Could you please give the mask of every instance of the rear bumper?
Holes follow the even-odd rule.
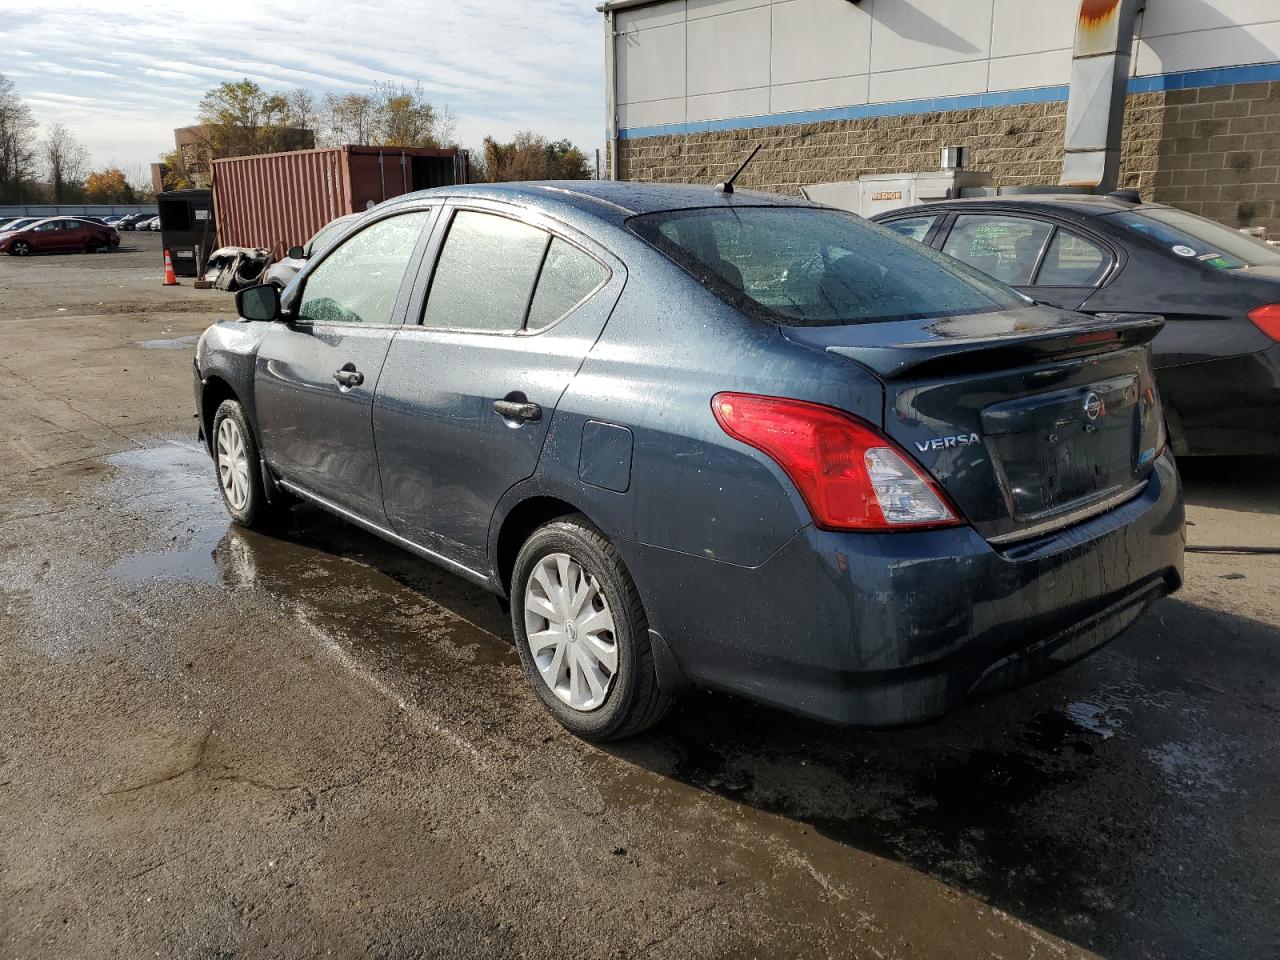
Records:
[[[1123,631],[1156,599],[1180,587],[1184,544],[1182,496],[1174,461],[1167,453],[1158,461],[1151,482],[1139,497],[1105,514],[1045,538],[998,551],[969,528],[886,535],[840,534],[807,528],[759,568],[746,568],[632,543],[620,545],[645,600],[652,627],[664,637],[685,676],[695,684],[737,693],[800,714],[841,724],[886,725],[927,720],[982,695],[1048,674],[1100,647]]]
[[[1280,452],[1280,343],[1261,352],[1158,369],[1156,378],[1169,411],[1170,428],[1176,451],[1179,455],[1272,455]]]

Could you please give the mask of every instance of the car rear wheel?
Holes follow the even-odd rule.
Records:
[[[31,250],[30,244],[26,241],[22,240],[15,240],[10,248],[10,254],[16,256],[22,257],[30,254]]]
[[[251,528],[262,528],[277,518],[278,513],[266,499],[256,443],[241,405],[236,400],[224,400],[217,409],[212,426],[212,450],[220,492],[228,512],[237,524]]]
[[[671,705],[671,698],[659,689],[648,632],[648,622],[637,588],[610,541],[584,517],[572,514],[536,529],[518,553],[512,576],[512,623],[522,667],[540,699],[562,725],[585,740],[604,741],[626,737],[659,722]]]

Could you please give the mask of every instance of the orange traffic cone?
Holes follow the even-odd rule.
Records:
[[[164,252],[164,258],[165,272],[164,285],[169,286],[180,285],[176,278],[171,259],[170,251],[167,248]]]

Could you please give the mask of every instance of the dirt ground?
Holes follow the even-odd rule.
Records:
[[[158,236],[128,234],[118,254],[0,260],[0,958],[539,957],[1232,957],[1280,955],[1280,557],[1231,549],[1280,546],[1280,466],[1274,462],[1186,462],[1191,544],[1228,550],[1188,555],[1188,584],[1102,652],[1054,678],[915,730],[833,731],[723,697],[692,695],[656,731],[603,749],[563,734],[524,685],[504,616],[484,592],[317,511],[300,508],[288,534],[272,538],[228,527],[207,456],[195,445],[190,366],[195,336],[232,306],[228,294],[162,286]]]

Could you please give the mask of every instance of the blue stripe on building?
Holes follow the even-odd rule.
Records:
[[[845,120],[853,120],[1049,102],[1065,102],[1070,94],[1067,84],[1025,89],[884,103],[866,104],[807,111],[619,129],[618,135],[621,140]],[[1280,62],[1130,78],[1127,91],[1132,94],[1273,81],[1280,81]]]

